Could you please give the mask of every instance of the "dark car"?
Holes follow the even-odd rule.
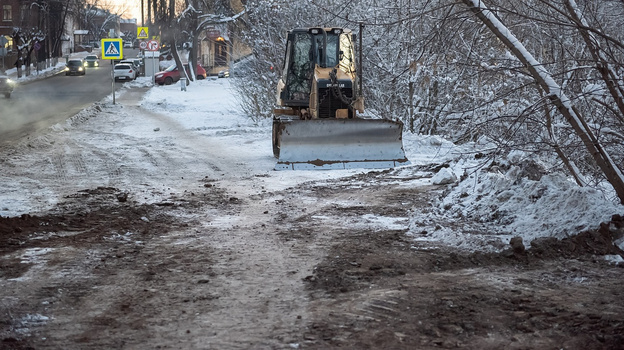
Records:
[[[7,76],[0,76],[0,94],[4,94],[5,98],[10,98],[11,94],[13,91],[15,83]]]
[[[85,75],[86,71],[84,67],[84,63],[82,59],[71,59],[67,62],[66,67],[65,74],[68,75],[78,74],[79,75]]]
[[[155,83],[162,85],[164,84],[169,85],[180,80],[180,73],[175,64],[162,71],[155,74]],[[206,78],[207,74],[204,68],[198,63],[195,70],[196,78],[199,80]],[[188,63],[183,65],[184,66],[188,76],[190,74],[189,67]]]
[[[89,55],[85,57],[85,66],[92,67],[98,67],[99,65],[99,61],[98,56],[94,55]]]

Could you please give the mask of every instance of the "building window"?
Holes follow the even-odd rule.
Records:
[[[12,21],[12,10],[11,5],[3,5],[2,12],[2,17],[3,21]]]

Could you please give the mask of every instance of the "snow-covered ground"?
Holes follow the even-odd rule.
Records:
[[[327,181],[369,171],[365,169],[308,171],[275,171],[271,145],[271,120],[256,122],[241,112],[237,105],[230,79],[209,79],[193,83],[184,92],[179,85],[151,87],[150,78],[140,78],[134,82],[125,84],[114,106],[110,97],[36,138],[25,140],[15,147],[0,149],[0,216],[18,216],[22,214],[42,212],[51,208],[63,198],[84,189],[105,186],[115,187],[135,194],[137,200],[154,201],[171,193],[191,191],[198,186],[198,179],[219,180],[246,194],[284,189],[308,181]],[[470,156],[486,145],[472,144],[458,146],[438,136],[422,136],[406,133],[403,139],[405,152],[411,164],[398,169],[393,176],[415,179],[406,182],[412,186],[439,185],[448,188],[434,205],[437,219],[414,209],[405,226],[419,240],[439,241],[469,249],[493,249],[502,245],[483,243],[494,240],[505,243],[513,236],[521,236],[526,244],[536,237],[551,236],[559,238],[598,226],[600,222],[609,220],[613,214],[624,214],[624,207],[605,197],[604,193],[588,188],[581,188],[561,174],[547,174],[536,180],[529,180],[521,169],[524,155],[519,153],[510,154],[507,166],[494,170],[474,172],[480,162]],[[429,170],[431,164],[448,164],[435,175]],[[476,233],[458,223],[476,222],[478,229]],[[384,224],[384,218],[369,218],[375,225]],[[139,89],[148,90],[141,98],[133,96]]]

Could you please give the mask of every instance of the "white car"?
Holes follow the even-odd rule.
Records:
[[[132,48],[132,46],[133,46],[131,41],[125,41],[124,44],[124,48]]]
[[[137,71],[136,69],[132,64],[128,63],[119,63],[114,66],[114,77],[115,81],[126,80],[130,81],[136,79],[137,75]]]
[[[139,76],[141,71],[141,60],[139,59],[125,59],[121,61],[120,60],[119,64],[129,64],[135,67],[137,74],[137,76]]]

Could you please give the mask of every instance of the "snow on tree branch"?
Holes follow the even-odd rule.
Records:
[[[201,21],[199,22],[198,27],[200,29],[205,27],[209,25],[232,22],[236,20],[240,17],[246,13],[246,9],[244,9],[236,15],[231,16],[227,16],[211,14],[197,16]]]
[[[482,0],[462,0],[497,38],[502,41],[513,54],[524,64],[540,87],[546,91],[551,101],[570,124],[600,168],[607,179],[612,185],[622,204],[624,204],[624,176],[604,147],[603,147],[578,111],[573,105],[571,101],[546,68],[533,57],[524,46],[485,4]]]

